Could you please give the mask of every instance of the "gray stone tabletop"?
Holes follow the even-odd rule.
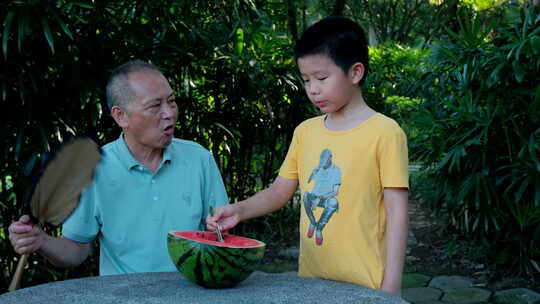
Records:
[[[321,279],[300,277],[294,272],[273,274],[260,272],[255,272],[246,280],[235,287],[227,289],[206,289],[193,284],[183,278],[179,273],[147,273],[93,277],[49,283],[22,289],[0,295],[0,303],[5,304],[37,303],[44,304],[62,304],[97,303],[101,304],[116,303],[153,303],[157,304],[178,303],[208,304],[213,303],[321,303],[329,304],[338,303],[342,304],[351,303],[394,303],[398,304],[407,303],[400,298],[375,290],[352,284]]]

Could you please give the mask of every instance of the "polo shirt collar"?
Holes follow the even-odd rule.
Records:
[[[128,170],[142,165],[138,160],[134,158],[125,141],[124,137],[124,133],[122,132],[119,137],[116,141],[116,145],[120,153],[118,155],[122,163],[124,163],[128,169]],[[170,162],[172,159],[172,144],[169,144],[165,149],[163,154],[163,158],[161,163]]]
[[[172,141],[164,150],[162,161],[162,164],[166,162],[171,162],[172,158],[172,152],[173,148]]]

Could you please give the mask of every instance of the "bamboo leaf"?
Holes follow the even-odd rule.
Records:
[[[480,222],[480,217],[476,217],[473,223],[472,230],[472,231],[476,231],[477,228]]]
[[[239,27],[236,31],[236,36],[235,51],[237,55],[240,55],[242,53],[244,46],[244,34],[243,29]]]
[[[462,38],[457,34],[451,30],[451,29],[444,25],[442,25],[442,26],[447,34],[452,38],[455,40],[460,41],[462,41]]]
[[[31,173],[33,169],[37,159],[36,154],[32,154],[32,155],[29,160],[25,163],[24,167],[23,172],[26,176],[29,176]]]
[[[529,11],[525,10],[525,20],[524,20],[521,32],[521,38],[524,39],[526,38],[526,35],[529,27],[528,26],[530,23],[531,25],[531,20],[530,16]]]
[[[509,61],[512,56],[514,51],[515,51],[519,44],[516,44],[512,46],[506,57],[507,61],[508,59]]]
[[[48,21],[44,15],[41,16],[41,21],[43,28],[44,34],[51,50],[53,54],[55,53],[54,46],[54,41],[53,36],[50,30],[49,22]]]
[[[4,22],[4,29],[3,33],[2,46],[4,56],[7,60],[7,50],[9,37],[12,21],[14,17],[14,11],[9,11]]]
[[[445,166],[446,166],[451,157],[453,152],[447,152],[444,157],[438,162],[436,168],[435,166],[434,170],[439,170]]]
[[[51,11],[52,13],[58,23],[61,27],[64,32],[69,38],[73,40],[73,36],[67,25],[58,14],[56,11],[52,10]]]
[[[531,47],[534,53],[537,54],[540,52],[540,37],[538,36],[532,36],[530,40]]]
[[[523,180],[519,188],[515,194],[515,198],[516,202],[517,202],[521,201],[523,194],[529,185],[531,181],[531,177],[530,176]]]
[[[24,13],[21,13],[18,18],[18,39],[17,41],[18,51],[21,52],[22,48],[21,46],[23,41],[26,34],[26,30],[29,28],[28,23],[28,15]]]
[[[44,150],[44,151],[49,152],[51,151],[51,146],[45,130],[43,127],[44,126],[39,126],[38,130],[42,141],[42,146]]]
[[[540,27],[538,27],[530,33],[529,36],[534,36],[540,33]]]
[[[516,55],[516,60],[520,60],[519,59],[521,52],[522,48],[525,46],[527,41],[526,40],[522,42],[521,42],[516,52],[515,57]]]
[[[18,160],[22,144],[23,135],[24,133],[24,129],[22,129],[22,130],[18,132],[17,140],[16,142],[14,154],[15,158],[15,160]]]
[[[529,150],[529,155],[531,156],[532,160],[537,162],[538,160],[538,158],[536,152],[536,143],[537,143],[536,139],[535,134],[531,134],[529,138],[528,148]]]
[[[499,74],[501,70],[505,65],[506,64],[505,62],[501,62],[490,74],[490,75],[487,80],[489,88],[490,87],[491,87],[498,83],[499,81]]]
[[[80,7],[89,9],[93,9],[95,7],[91,4],[82,2],[72,2],[76,5]]]
[[[540,267],[536,261],[531,259],[530,261],[534,268],[539,274],[540,272]]]
[[[516,79],[517,82],[520,83],[522,82],[525,76],[525,70],[522,64],[517,60],[515,60],[512,65],[513,67],[514,75]]]

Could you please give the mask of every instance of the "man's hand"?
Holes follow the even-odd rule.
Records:
[[[240,221],[240,213],[239,215],[240,210],[236,204],[231,204],[229,205],[220,206],[214,209],[214,216],[208,215],[206,219],[206,227],[208,230],[215,231],[217,227],[218,222],[222,231],[227,231],[237,225]]]
[[[19,254],[28,254],[36,251],[40,249],[44,242],[46,235],[40,228],[39,225],[34,225],[32,224],[28,215],[23,215],[17,222],[13,222],[8,228],[10,241],[15,251]]]

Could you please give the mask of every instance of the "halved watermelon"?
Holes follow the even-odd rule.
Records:
[[[255,266],[263,257],[266,244],[257,240],[247,238],[229,234],[223,234],[224,242],[217,241],[217,234],[213,232],[193,231],[170,231],[168,234],[168,247],[169,255],[179,271],[186,279],[201,286],[208,288],[225,288],[232,287],[247,278],[253,271]]]

